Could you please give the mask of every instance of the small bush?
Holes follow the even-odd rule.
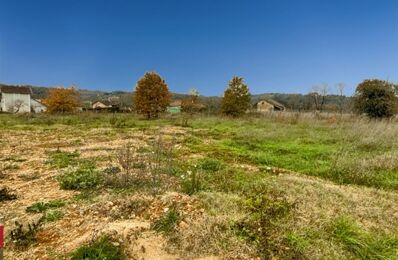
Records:
[[[66,203],[64,201],[60,200],[54,200],[46,203],[42,202],[37,202],[26,208],[26,212],[33,213],[40,213],[45,211],[49,209],[62,207],[65,206]]]
[[[10,189],[6,187],[2,188],[0,188],[0,202],[2,201],[13,200],[17,199],[17,195]]]
[[[176,207],[173,207],[167,212],[152,225],[152,228],[158,232],[162,232],[163,233],[168,234],[174,231],[175,227],[178,223],[180,221],[181,217]]]
[[[36,240],[36,235],[40,228],[42,223],[42,219],[39,219],[37,222],[29,223],[28,222],[27,229],[23,227],[25,226],[17,221],[16,220],[15,225],[16,226],[12,231],[11,229],[10,236],[12,241],[16,246],[21,247],[25,247],[35,242]]]
[[[82,167],[76,170],[70,171],[59,177],[59,182],[62,189],[71,190],[82,190],[87,189],[94,188],[101,183],[101,175],[98,171],[91,167]]]
[[[46,162],[53,166],[59,168],[65,168],[69,166],[76,165],[78,161],[78,159],[80,155],[77,151],[73,152],[66,152],[58,150],[57,151],[53,151],[48,153],[50,157],[50,159]]]
[[[102,237],[88,245],[81,246],[73,252],[71,254],[71,260],[86,260],[90,259],[107,260],[118,260],[123,258],[123,255],[121,247],[113,245],[108,236],[102,236]]]

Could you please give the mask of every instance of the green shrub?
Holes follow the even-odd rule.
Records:
[[[71,190],[81,190],[93,188],[97,187],[101,182],[101,175],[98,171],[93,168],[89,167],[82,167],[75,170],[70,171],[59,177],[59,182],[62,189]]]
[[[65,206],[66,203],[64,201],[60,200],[54,200],[46,203],[42,202],[38,202],[31,205],[26,208],[26,212],[35,213],[40,213],[52,208],[57,208]]]
[[[174,206],[160,218],[156,221],[153,223],[152,228],[158,232],[162,232],[163,233],[168,234],[174,231],[175,227],[178,223],[180,221],[181,217],[177,209]]]
[[[113,245],[108,236],[103,236],[96,241],[88,245],[81,246],[73,252],[71,254],[71,260],[89,260],[93,259],[100,260],[118,260],[123,258],[123,255],[121,247]]]

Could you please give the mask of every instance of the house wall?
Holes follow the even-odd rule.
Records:
[[[33,99],[31,99],[31,107],[34,113],[41,113],[46,111],[47,109],[48,108],[39,102]]]
[[[5,93],[1,93],[1,111],[15,113],[15,112],[22,113],[27,113],[31,112],[31,103],[30,94]],[[19,111],[18,109],[19,106]]]
[[[271,104],[265,101],[261,101],[257,103],[257,112],[269,112],[274,110],[274,106]]]

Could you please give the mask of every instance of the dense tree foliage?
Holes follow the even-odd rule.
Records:
[[[78,91],[74,88],[65,88],[59,87],[61,88],[53,88],[48,90],[48,96],[42,101],[47,107],[47,111],[51,113],[57,113],[74,112],[80,105],[79,99],[79,95]]]
[[[134,104],[135,110],[139,113],[144,115],[148,118],[158,117],[159,113],[164,112],[169,104],[170,102],[171,94],[168,89],[168,87],[164,80],[155,72],[147,72],[137,83],[134,96]]]
[[[229,85],[225,91],[221,106],[222,112],[223,114],[235,117],[243,114],[250,108],[250,104],[251,96],[249,90],[242,77],[238,77],[234,76],[231,81],[230,79]]]
[[[398,107],[397,86],[387,81],[374,79],[372,80],[366,80],[361,83],[357,86],[355,95],[354,100],[354,106],[355,110],[359,113],[363,113],[367,114],[370,118],[379,118],[390,117],[397,113]]]

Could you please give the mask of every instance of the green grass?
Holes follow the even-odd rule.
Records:
[[[49,157],[50,157],[47,163],[57,168],[65,168],[69,166],[73,166],[77,164],[80,155],[77,151],[73,152],[60,151],[58,150],[56,151],[52,151],[48,153]]]
[[[80,247],[70,254],[70,260],[118,260],[123,259],[123,254],[122,250],[120,246],[115,246],[110,240],[108,236],[103,236],[96,241],[88,245],[84,245]]]
[[[335,219],[331,226],[331,231],[332,237],[344,246],[351,254],[357,258],[362,259],[398,259],[398,236],[382,236],[369,233],[361,229],[352,219],[343,216]]]
[[[355,184],[387,189],[398,190],[398,166],[394,168],[383,166],[383,163],[372,160],[376,155],[381,160],[398,149],[398,143],[395,137],[398,133],[398,127],[393,123],[385,126],[383,122],[346,122],[338,125],[325,123],[321,121],[307,122],[300,122],[296,124],[285,122],[275,122],[268,119],[239,119],[235,120],[219,119],[215,121],[211,118],[202,118],[192,122],[196,130],[192,132],[190,137],[185,139],[186,144],[193,152],[205,153],[212,158],[229,163],[236,162],[254,164],[260,167],[278,167],[304,174],[320,177],[344,184]],[[358,168],[358,161],[365,159],[378,167]],[[205,143],[198,141],[204,138],[214,141]]]

